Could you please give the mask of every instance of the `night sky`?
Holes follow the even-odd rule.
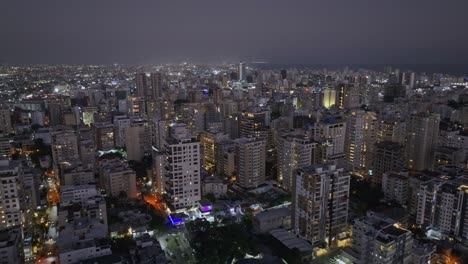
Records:
[[[65,1],[34,0],[28,1],[12,0],[0,2],[0,63],[21,64],[37,63],[96,64],[124,63],[129,64],[139,64],[189,61],[215,63],[230,61],[266,61],[276,63],[327,64],[468,64],[468,0],[462,0],[332,0],[314,1],[241,0],[231,1],[218,0],[156,1],[87,0]]]

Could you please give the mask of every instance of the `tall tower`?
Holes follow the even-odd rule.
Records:
[[[166,140],[165,149],[167,150],[166,177],[166,192],[169,197],[169,204],[176,210],[193,206],[201,199],[200,168],[200,160],[201,156],[200,151],[200,143],[189,133],[186,124],[170,124],[170,137]]]
[[[376,132],[377,118],[375,113],[360,110],[356,111],[353,111],[347,120],[346,147],[346,157],[348,169],[352,170],[365,168],[369,166],[371,162],[371,158],[372,150],[376,141]]]
[[[24,176],[23,168],[20,161],[0,160],[0,178],[3,184],[0,185],[0,193],[4,196],[0,200],[0,208],[3,208],[0,212],[0,229],[21,225],[23,224],[25,200],[23,187],[23,174]]]
[[[242,138],[235,140],[236,146],[236,160],[238,176],[237,177],[237,181],[240,186],[248,188],[249,187],[255,187],[264,182],[265,180],[265,173],[266,165],[265,167],[266,153],[266,141],[264,140],[252,138]]]
[[[8,135],[8,134],[13,132],[13,129],[11,121],[11,114],[10,109],[7,105],[2,102],[0,102],[0,135],[5,134],[3,135]]]
[[[146,92],[148,89],[148,81],[145,73],[143,72],[139,72],[141,73],[136,73],[135,77],[136,83],[136,95],[139,97],[144,97],[146,96]]]
[[[162,97],[162,74],[158,72],[154,72],[156,73],[151,73],[150,80],[151,78],[151,86],[150,97],[152,100],[156,100]]]
[[[324,242],[330,246],[337,242],[337,237],[340,233],[344,232],[347,226],[350,179],[349,174],[345,173],[342,168],[337,168],[336,165],[324,164],[317,164],[298,169],[294,182],[293,190],[292,221],[293,231],[300,237],[309,241],[313,244],[317,242]]]
[[[406,151],[406,165],[409,169],[420,170],[431,170],[433,169],[435,154],[435,150],[437,146],[440,118],[439,114],[418,113],[411,116],[407,126],[406,145],[405,143]]]
[[[278,170],[278,181],[282,183],[284,188],[288,190],[292,189],[293,179],[293,173],[295,173],[295,170],[302,167],[307,166],[312,164],[312,152],[314,144],[311,140],[304,136],[298,135],[286,135],[288,136],[279,137],[277,142]]]
[[[404,162],[404,148],[399,144],[395,142],[389,141],[384,141],[376,144],[373,152],[372,164],[368,172],[370,181],[374,185],[379,187],[382,183],[382,177],[384,173],[392,171],[399,171],[403,168]]]
[[[238,78],[239,76],[239,81],[244,81],[246,78],[246,67],[244,63],[242,62],[240,62],[239,65],[239,73]]]

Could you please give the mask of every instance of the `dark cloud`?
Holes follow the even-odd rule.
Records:
[[[306,0],[302,1],[254,0],[226,1],[222,0],[172,1],[145,0],[139,1],[104,0],[56,1],[45,0],[37,1],[18,1],[0,2],[0,63],[155,63],[186,60],[209,62],[219,62],[227,60],[259,60],[283,63],[340,64],[378,64],[382,63],[415,64],[462,64],[468,61],[468,36],[466,29],[468,25],[468,1],[462,0],[410,0]]]

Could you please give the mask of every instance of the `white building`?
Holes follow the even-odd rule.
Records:
[[[166,175],[166,182],[165,187],[170,199],[170,203],[174,209],[178,209],[195,206],[197,201],[201,199],[200,161],[201,157],[200,150],[200,143],[189,133],[186,125],[182,124],[172,124],[170,128],[170,138],[168,138],[165,145],[165,149],[167,152]]]
[[[218,198],[226,196],[228,187],[227,183],[223,182],[223,180],[217,177],[207,177],[203,180],[202,191],[203,195],[209,194],[213,194],[216,198]]]
[[[100,161],[100,170],[101,184],[106,190],[107,194],[113,196],[118,197],[121,193],[125,193],[127,197],[136,197],[137,193],[136,186],[136,176],[135,172],[130,168],[126,162],[118,159],[111,159],[107,160]]]
[[[70,204],[77,203],[82,203],[86,201],[86,200],[90,198],[98,195],[96,187],[94,184],[86,184],[82,185],[62,185],[60,189],[61,197],[60,202],[61,206],[66,206]]]
[[[23,218],[24,216],[22,210],[24,200],[23,197],[24,193],[23,188],[23,169],[20,161],[14,160],[15,161],[4,160],[0,160],[0,193],[1,197],[0,202],[0,228],[5,228],[20,225],[23,223]]]
[[[81,261],[93,258],[102,256],[111,255],[112,253],[110,245],[106,244],[99,244],[98,240],[92,239],[77,241],[62,245],[59,248],[59,257],[60,263],[66,264],[67,263],[78,263]]]

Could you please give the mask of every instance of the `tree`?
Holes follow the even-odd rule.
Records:
[[[211,264],[231,263],[233,259],[242,259],[245,255],[249,247],[249,238],[248,233],[244,226],[237,223],[221,226],[216,223],[211,223],[207,221],[194,221],[188,224],[188,229],[192,232],[192,237],[190,244],[195,251],[195,255],[197,262]]]

